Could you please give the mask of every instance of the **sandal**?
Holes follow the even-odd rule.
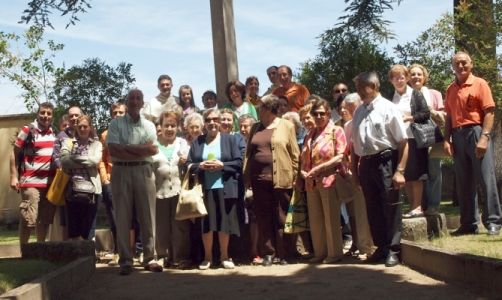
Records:
[[[424,215],[425,214],[421,211],[411,210],[413,211],[409,211],[409,212],[402,215],[403,218],[412,218],[423,217]]]
[[[263,262],[263,258],[259,257],[261,256],[257,256],[252,259],[252,264],[255,265],[261,265]]]

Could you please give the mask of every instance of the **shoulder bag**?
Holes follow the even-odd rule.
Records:
[[[439,127],[433,122],[430,117],[425,123],[411,123],[410,127],[418,149],[427,148],[431,146],[436,143],[442,142],[444,139],[441,131]]]
[[[195,181],[193,187],[190,189],[189,187],[190,171],[192,164],[190,164],[186,172],[182,182],[181,189],[178,202],[176,209],[175,220],[183,220],[201,217],[208,214],[206,208],[204,204],[203,195],[203,190],[202,186],[198,181],[198,176],[195,176]]]

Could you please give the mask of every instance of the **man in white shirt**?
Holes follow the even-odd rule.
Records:
[[[408,153],[406,132],[401,113],[394,104],[380,95],[379,91],[380,83],[375,72],[365,72],[358,75],[354,80],[357,91],[363,103],[356,110],[353,118],[352,149],[351,153],[352,159],[352,171],[356,183],[360,185],[366,199],[368,218],[374,243],[378,249],[367,259],[367,263],[374,263],[384,260],[387,267],[392,267],[399,263],[400,242],[402,226],[401,213],[401,204],[399,200],[399,189],[405,185],[404,172]]]
[[[142,115],[147,119],[155,123],[159,117],[162,112],[168,110],[180,112],[182,110],[179,104],[179,98],[171,94],[171,91],[173,86],[171,77],[168,75],[160,75],[158,79],[158,88],[160,92],[158,95],[145,104],[142,110]]]

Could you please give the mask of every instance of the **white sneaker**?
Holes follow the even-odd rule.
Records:
[[[204,261],[199,265],[199,269],[201,270],[205,270],[210,268],[211,264],[211,262],[209,261]]]
[[[235,264],[233,262],[231,258],[228,259],[223,261],[222,260],[222,264],[223,268],[228,269],[233,269],[235,268]]]

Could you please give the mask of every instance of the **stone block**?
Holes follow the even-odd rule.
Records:
[[[65,241],[61,242],[41,242],[25,244],[21,246],[21,252],[22,258],[31,259],[43,259],[54,262],[66,262],[74,260],[80,257],[90,256],[95,257],[95,244],[91,241]]]
[[[456,215],[454,216],[448,216],[446,220],[446,224],[447,228],[451,230],[456,229],[459,227],[460,227],[460,216]]]
[[[434,237],[438,237],[447,234],[446,217],[443,213],[438,215],[407,219],[403,219],[403,223],[402,238],[406,240],[413,241]]]

